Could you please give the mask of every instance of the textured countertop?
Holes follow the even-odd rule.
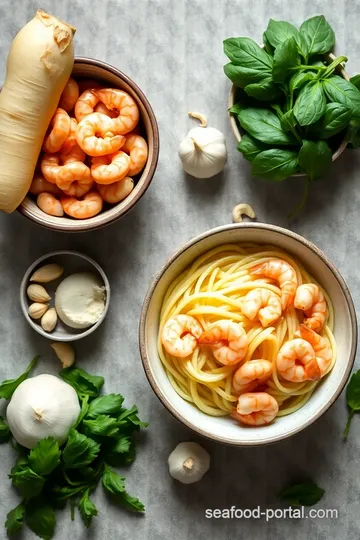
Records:
[[[22,316],[18,298],[21,276],[36,257],[56,249],[76,249],[93,257],[103,266],[112,284],[112,301],[107,320],[96,333],[75,345],[79,364],[90,371],[104,374],[106,381],[106,390],[124,392],[128,404],[137,403],[143,419],[150,421],[150,428],[140,439],[137,459],[126,475],[129,491],[142,499],[147,509],[145,517],[133,516],[108,504],[100,487],[94,498],[101,512],[88,532],[78,517],[72,524],[69,512],[59,513],[56,538],[149,540],[222,539],[245,538],[269,540],[295,538],[358,540],[360,535],[359,507],[360,477],[358,473],[360,433],[360,418],[354,419],[350,437],[345,445],[341,435],[347,418],[344,396],[313,426],[291,439],[267,448],[235,449],[200,440],[213,456],[211,470],[200,483],[188,487],[172,481],[168,474],[167,457],[179,441],[197,439],[164,409],[153,393],[144,375],[138,350],[138,320],[143,299],[153,275],[172,252],[190,238],[210,228],[230,222],[232,207],[240,201],[251,202],[260,220],[287,227],[286,215],[301,197],[301,184],[297,178],[277,185],[251,179],[248,164],[237,151],[226,113],[229,82],[223,74],[222,41],[225,37],[243,35],[260,40],[269,17],[300,23],[312,15],[323,13],[336,31],[338,52],[349,56],[348,71],[352,74],[360,71],[359,0],[255,0],[104,0],[97,2],[82,0],[42,0],[41,7],[76,26],[76,54],[98,58],[116,66],[135,80],[147,95],[159,122],[161,143],[160,160],[152,185],[133,211],[123,219],[110,227],[89,234],[69,235],[43,230],[18,214],[0,215],[0,381],[21,372],[36,352],[43,355],[36,372],[56,372],[58,365],[47,342],[31,329]],[[314,185],[309,206],[291,228],[321,247],[339,269],[350,286],[356,308],[360,307],[360,277],[357,251],[360,242],[359,183],[360,153],[347,150],[332,168],[331,174]],[[205,519],[205,508],[253,508],[260,504],[263,509],[281,507],[275,496],[290,481],[310,476],[327,491],[320,507],[338,509],[339,519],[266,520]],[[187,110],[200,110],[208,116],[209,123],[226,133],[230,160],[222,176],[206,181],[198,181],[183,174],[177,155],[178,142],[193,124],[187,117]],[[7,52],[16,31],[32,17],[39,5],[34,0],[2,0],[0,4],[0,80],[4,79]],[[5,538],[3,524],[7,512],[19,501],[7,477],[15,457],[7,445],[0,447],[0,538]],[[33,539],[34,535],[27,530],[22,538]]]

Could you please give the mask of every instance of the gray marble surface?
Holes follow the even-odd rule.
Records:
[[[336,31],[338,52],[349,57],[348,69],[351,74],[360,71],[359,0],[255,0],[104,0],[97,2],[82,0],[42,0],[41,6],[77,27],[76,54],[104,59],[131,76],[148,96],[159,122],[161,145],[159,165],[150,189],[133,211],[113,226],[91,234],[67,235],[43,230],[17,214],[0,216],[0,379],[8,378],[21,371],[36,352],[43,356],[36,372],[56,372],[58,366],[47,342],[30,329],[20,311],[18,296],[21,277],[34,258],[55,249],[72,248],[92,256],[105,268],[112,285],[112,303],[106,322],[94,335],[76,345],[79,364],[90,371],[102,373],[106,379],[106,391],[123,391],[129,404],[137,402],[142,416],[152,424],[139,443],[138,458],[127,474],[129,490],[140,497],[148,507],[145,517],[130,515],[112,506],[99,489],[94,498],[101,512],[90,531],[85,530],[78,516],[73,524],[68,512],[59,514],[56,538],[141,540],[231,538],[270,539],[304,538],[356,540],[360,537],[358,456],[360,437],[360,418],[354,418],[350,439],[345,445],[341,436],[347,414],[343,395],[321,420],[304,432],[287,441],[267,448],[235,449],[203,441],[212,456],[212,467],[202,482],[189,487],[176,483],[168,476],[167,457],[178,442],[194,438],[193,434],[172,418],[155,397],[144,375],[138,350],[137,331],[141,304],[152,277],[163,262],[178,246],[199,233],[230,221],[232,206],[241,201],[251,202],[261,221],[287,226],[286,215],[302,194],[299,179],[293,179],[277,186],[251,178],[248,164],[237,152],[226,114],[229,83],[222,71],[223,62],[222,41],[225,37],[243,35],[260,40],[269,17],[285,19],[298,23],[315,14],[324,13]],[[334,166],[330,175],[314,185],[309,206],[291,228],[317,244],[335,263],[349,284],[357,309],[360,303],[360,279],[357,250],[360,242],[359,187],[360,153],[347,150]],[[205,508],[241,507],[279,508],[276,493],[291,480],[311,477],[327,491],[320,507],[338,509],[339,519],[274,520],[268,523],[263,520],[205,519]],[[177,155],[178,142],[191,126],[186,112],[192,109],[206,113],[210,124],[226,133],[230,160],[223,174],[209,181],[198,181],[184,176]],[[34,0],[2,0],[0,4],[0,79],[4,78],[7,51],[18,28],[31,18],[38,6]],[[4,445],[0,450],[0,538],[6,538],[2,524],[8,511],[18,500],[7,477],[15,454]],[[22,537],[31,539],[35,536],[28,531]]]

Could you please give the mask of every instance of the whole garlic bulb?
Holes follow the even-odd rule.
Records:
[[[34,447],[40,439],[52,436],[61,444],[66,440],[69,430],[79,416],[80,408],[78,397],[73,387],[56,377],[48,374],[43,374],[23,381],[14,392],[6,412],[7,420],[11,431],[18,444],[30,449]]]
[[[169,471],[170,475],[175,479],[185,484],[190,484],[199,481],[209,469],[210,465],[210,457],[207,451],[201,447],[198,443],[192,442],[181,442],[170,455],[168,459]]]
[[[209,178],[217,174],[223,170],[227,161],[227,151],[225,139],[222,133],[214,127],[206,127],[206,121],[204,120],[201,127],[196,127],[191,129],[179,147],[178,153],[183,165],[184,170],[189,174],[197,178]],[[202,115],[195,113],[189,113],[189,115],[200,119]]]

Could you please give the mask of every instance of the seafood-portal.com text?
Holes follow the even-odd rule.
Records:
[[[205,517],[208,519],[265,519],[266,522],[275,519],[338,519],[338,509],[324,509],[320,508],[316,509],[312,508],[310,509],[303,506],[299,507],[277,508],[278,509],[269,508],[263,509],[259,506],[252,509],[243,509],[233,506],[229,508],[219,509],[205,509]]]

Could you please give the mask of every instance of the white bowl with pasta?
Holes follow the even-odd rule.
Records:
[[[357,343],[357,327],[355,310],[348,287],[336,268],[317,247],[302,237],[288,230],[265,224],[235,224],[217,228],[198,236],[182,247],[167,261],[150,286],[143,305],[139,333],[141,357],[147,377],[155,393],[164,405],[177,419],[200,435],[227,444],[242,446],[269,444],[282,440],[304,429],[318,419],[334,403],[346,384],[354,363]],[[233,244],[241,254],[245,244],[250,251],[250,264],[239,269],[251,267],[253,254],[261,261],[279,255],[293,263],[300,281],[317,283],[324,292],[327,300],[327,320],[324,326],[324,336],[332,348],[333,361],[319,382],[290,383],[273,374],[267,384],[266,391],[276,398],[280,407],[278,415],[269,424],[250,426],[238,422],[229,415],[230,408],[237,406],[230,387],[235,368],[221,365],[212,359],[207,360],[201,351],[187,358],[172,358],[163,350],[161,334],[165,318],[174,313],[187,313],[197,317],[204,329],[211,328],[215,317],[238,321],[241,326],[242,315],[235,307],[237,297],[233,296],[223,305],[216,292],[220,290],[223,295],[231,289],[230,277],[236,281],[236,267],[224,266],[207,274],[207,262],[222,260],[221,246],[229,246],[223,253],[231,257]],[[295,308],[289,308],[272,330],[251,325],[250,329],[244,326],[250,338],[247,360],[257,358],[257,351],[263,359],[265,353],[274,359],[274,353],[280,345],[282,327],[287,328],[287,339],[296,337],[294,333],[303,319],[298,320]],[[222,378],[220,383],[207,384],[211,378],[216,379],[219,373]],[[217,253],[204,261],[203,256],[213,250]],[[291,389],[291,400],[284,399]],[[178,311],[179,304],[176,298],[180,299],[182,308]],[[269,289],[274,288],[269,279]],[[204,289],[206,294],[198,296]],[[205,385],[200,382],[204,377]]]

